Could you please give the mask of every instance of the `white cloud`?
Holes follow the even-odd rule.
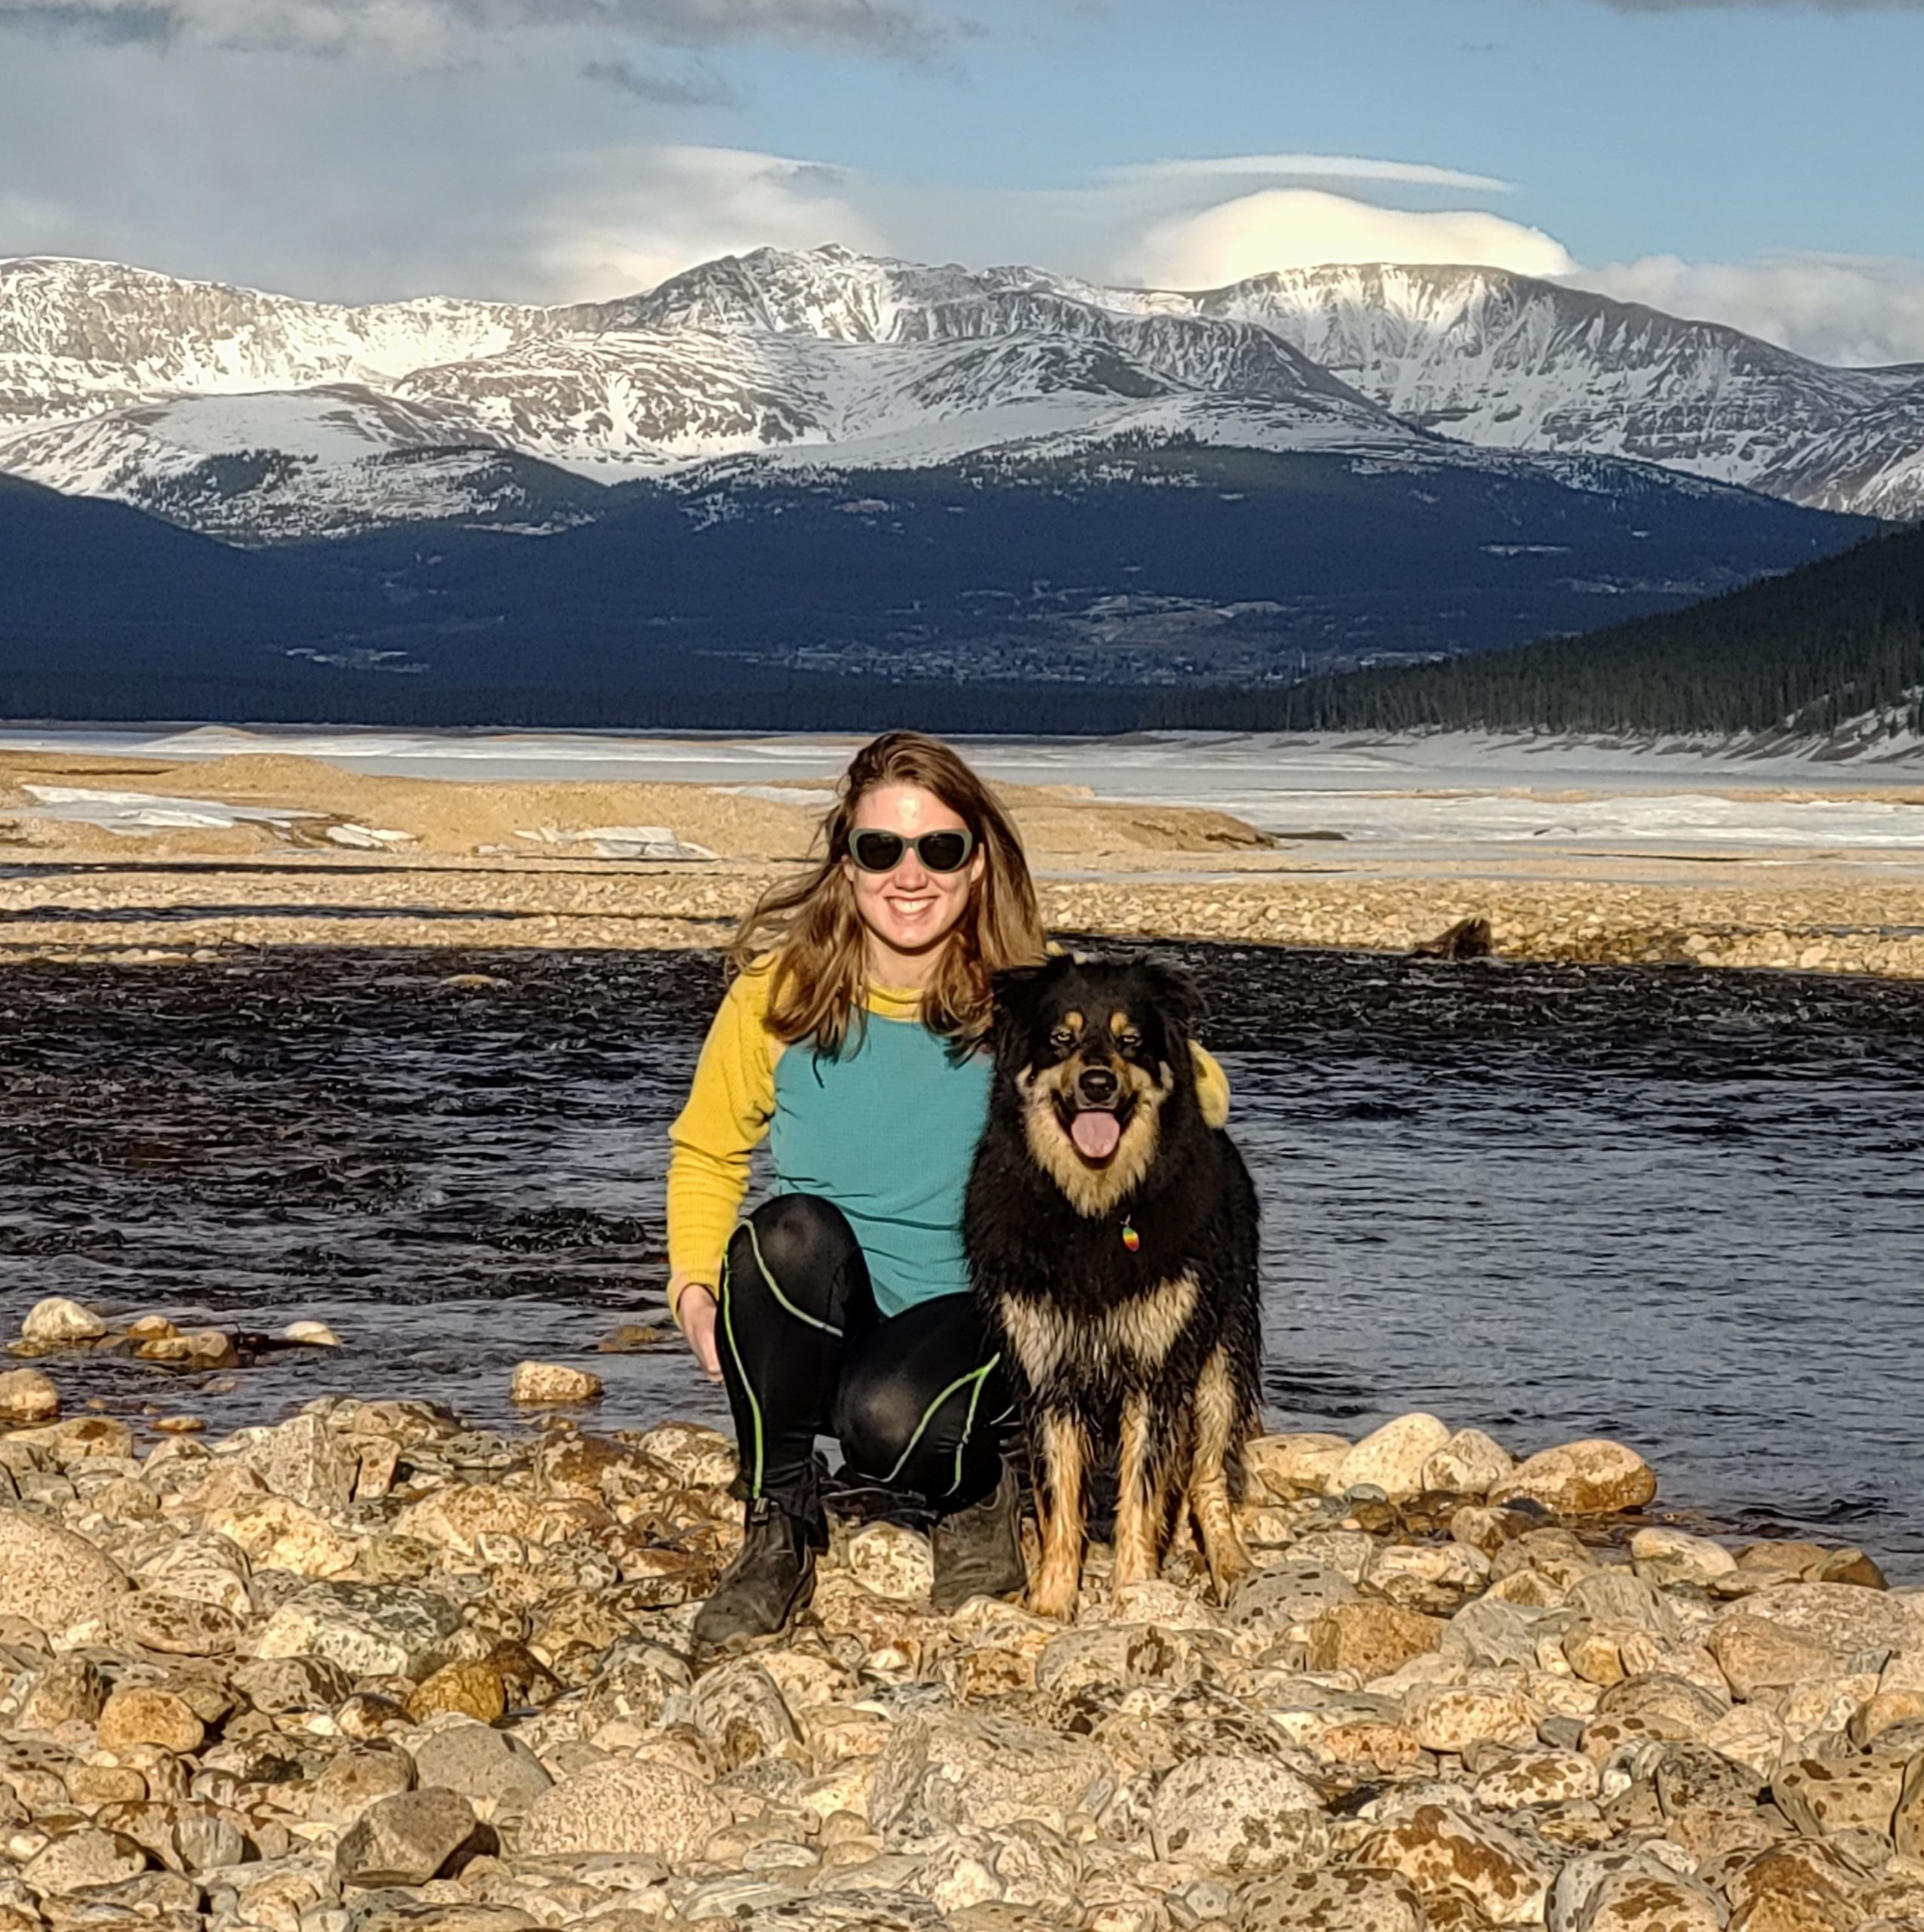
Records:
[[[1785,254],[1747,264],[1686,262],[1673,256],[1655,256],[1574,275],[1576,285],[1624,300],[1640,303],[1674,315],[1724,323],[1821,361],[1863,366],[1924,361],[1924,262],[1904,259]]]
[[[1342,179],[1387,182],[1494,192],[1514,192],[1514,185],[1498,179],[1425,164],[1308,153],[1172,158],[1108,169],[1101,178],[1117,183],[1151,183],[1212,179],[1268,180]]]
[[[1265,189],[1155,223],[1117,265],[1123,278],[1146,285],[1187,288],[1215,288],[1271,270],[1342,262],[1483,265],[1542,277],[1567,273],[1576,266],[1560,243],[1541,231],[1479,211],[1417,212],[1386,208],[1314,189]]]
[[[740,149],[684,146],[638,147],[592,155],[527,221],[533,264],[533,286],[542,298],[556,301],[602,300],[643,291],[698,263],[760,247],[805,248],[833,240],[859,250],[879,250],[881,239],[845,197],[846,180],[839,170]]]
[[[423,67],[466,60],[490,38],[532,28],[602,29],[655,43],[690,48],[754,41],[857,52],[913,61],[929,60],[972,29],[970,23],[914,0],[0,0],[0,22],[84,32],[110,39],[184,42],[224,48],[332,55],[365,54]]]

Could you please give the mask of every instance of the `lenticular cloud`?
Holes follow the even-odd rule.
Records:
[[[1269,189],[1160,222],[1151,228],[1117,266],[1124,277],[1145,285],[1184,288],[1212,288],[1273,270],[1345,262],[1491,266],[1540,277],[1566,275],[1576,266],[1560,243],[1540,230],[1480,211],[1415,212],[1383,208],[1318,190]]]

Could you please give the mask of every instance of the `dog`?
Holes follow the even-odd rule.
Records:
[[[1240,1445],[1257,1427],[1260,1358],[1257,1201],[1245,1164],[1227,1134],[1206,1124],[1199,1105],[1191,1042],[1198,1002],[1188,980],[1157,964],[1058,959],[996,976],[991,1100],[966,1192],[964,1232],[974,1294],[1015,1383],[1028,1432],[1041,1546],[1025,1601],[1036,1614],[1064,1619],[1074,1611],[1086,1540],[1090,1484],[1101,1445],[1117,1444],[1118,1491],[1113,1578],[1115,1589],[1157,1577],[1174,1522],[1186,1512],[1220,1598],[1251,1569],[1232,1509],[1241,1484]]]

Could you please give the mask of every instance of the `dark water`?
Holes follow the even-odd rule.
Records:
[[[1781,975],[1445,964],[1314,952],[1168,948],[1204,982],[1236,1094],[1234,1125],[1264,1196],[1272,1423],[1353,1432],[1419,1405],[1525,1449],[1581,1433],[1617,1435],[1649,1454],[1673,1502],[1735,1531],[1803,1530],[1871,1548],[1898,1577],[1924,1577],[1924,1240],[1917,1209],[1924,1143],[1924,988]],[[679,1349],[632,1355],[593,1352],[617,1321],[659,1308],[663,1142],[721,981],[707,955],[316,952],[228,965],[138,970],[20,966],[0,974],[0,1318],[56,1292],[123,1313],[155,1309],[263,1331],[317,1315],[342,1331],[347,1350],[269,1355],[236,1372],[233,1391],[128,1359],[61,1358],[50,1365],[71,1402],[94,1395],[129,1416],[189,1407],[229,1428],[327,1390],[426,1395],[499,1421],[511,1364],[527,1355],[589,1361],[607,1378],[607,1425],[723,1412]]]

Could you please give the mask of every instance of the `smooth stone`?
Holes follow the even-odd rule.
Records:
[[[424,1884],[484,1841],[484,1833],[467,1801],[450,1790],[408,1790],[370,1804],[341,1840],[335,1854],[335,1869],[343,1884],[363,1887]]]
[[[1424,1488],[1458,1495],[1483,1497],[1511,1477],[1517,1466],[1515,1457],[1487,1434],[1474,1428],[1456,1430],[1426,1461],[1422,1471]]]
[[[849,1538],[845,1548],[846,1561],[858,1582],[871,1593],[889,1601],[927,1603],[933,1583],[933,1558],[928,1539],[913,1531],[890,1522],[868,1524]]]
[[[1450,1441],[1452,1432],[1436,1417],[1419,1411],[1400,1417],[1370,1432],[1354,1446],[1338,1466],[1332,1487],[1345,1493],[1361,1484],[1375,1484],[1391,1500],[1418,1494],[1426,1487],[1424,1472],[1426,1463]]]
[[[29,1426],[50,1422],[58,1416],[62,1404],[57,1389],[50,1378],[36,1370],[24,1368],[0,1373],[0,1426]]]
[[[568,1365],[528,1361],[518,1364],[512,1374],[509,1400],[518,1404],[529,1406],[584,1404],[599,1400],[604,1391],[601,1378],[591,1372]]]
[[[312,1822],[346,1826],[353,1825],[377,1802],[415,1790],[420,1781],[414,1761],[407,1752],[392,1746],[377,1744],[341,1752],[330,1759],[312,1785],[308,1793],[308,1817]]]
[[[245,1444],[235,1459],[257,1474],[270,1492],[311,1509],[328,1514],[345,1509],[352,1500],[358,1466],[357,1454],[319,1416],[306,1413],[272,1429],[246,1432]]]
[[[120,1599],[115,1611],[116,1626],[124,1640],[164,1654],[207,1657],[229,1655],[239,1647],[245,1629],[240,1620],[214,1605],[140,1589]]]
[[[352,1680],[342,1666],[324,1657],[302,1655],[246,1660],[235,1668],[230,1678],[234,1685],[258,1710],[273,1714],[329,1709],[341,1703],[352,1692]]]
[[[54,1637],[85,1621],[107,1615],[128,1586],[121,1567],[81,1537],[44,1518],[14,1509],[0,1509],[0,1617],[16,1617]]]
[[[1679,1584],[1711,1585],[1737,1571],[1735,1555],[1715,1540],[1667,1527],[1651,1526],[1638,1529],[1630,1537],[1629,1546],[1635,1574],[1659,1589]]]
[[[1796,1829],[1810,1836],[1833,1836],[1852,1830],[1867,1830],[1889,1836],[1905,1786],[1908,1760],[1902,1755],[1876,1754],[1841,1761],[1806,1759],[1787,1765],[1772,1781],[1770,1796]]]
[[[109,1334],[107,1324],[91,1311],[71,1299],[58,1296],[45,1298],[32,1306],[23,1321],[20,1334],[26,1341],[58,1346],[100,1339]]]
[[[1289,1501],[1305,1493],[1321,1494],[1330,1488],[1352,1446],[1348,1439],[1335,1435],[1311,1433],[1260,1436],[1243,1445],[1243,1466],[1249,1477],[1279,1501]]]
[[[420,1681],[441,1660],[441,1651],[462,1620],[457,1607],[442,1596],[412,1585],[321,1583],[303,1589],[276,1610],[257,1642],[257,1655],[263,1659],[315,1655],[328,1659],[355,1676],[405,1675]]]
[[[1189,1758],[1171,1770],[1157,1790],[1149,1814],[1153,1841],[1159,1859],[1180,1860],[1232,1877],[1318,1863],[1326,1853],[1329,1836],[1318,1794],[1298,1774],[1273,1758],[1210,1754]]]
[[[992,1830],[1023,1817],[1052,1822],[1081,1810],[1098,1814],[1114,1788],[1116,1773],[1106,1754],[1090,1742],[985,1712],[957,1712],[930,1717],[913,1714],[896,1724],[877,1760],[870,1795],[870,1817],[884,1832],[961,1825]]]
[[[142,1745],[151,1745],[180,1757],[198,1750],[205,1737],[203,1723],[184,1700],[167,1691],[155,1688],[131,1687],[116,1690],[106,1700],[98,1723],[99,1743],[101,1749],[120,1753]]]
[[[1428,1923],[1421,1896],[1408,1881],[1396,1873],[1354,1867],[1339,1867],[1322,1870],[1276,1873],[1252,1879],[1241,1887],[1235,1903],[1234,1922],[1242,1932],[1427,1932]]]
[[[68,1894],[91,1888],[115,1885],[137,1878],[148,1869],[148,1854],[132,1840],[121,1833],[84,1826],[55,1838],[29,1860],[20,1873],[23,1883],[41,1897]]]
[[[1558,1515],[1581,1516],[1615,1514],[1643,1507],[1653,1500],[1658,1490],[1655,1473],[1640,1455],[1624,1445],[1606,1438],[1588,1438],[1545,1449],[1526,1459],[1492,1494],[1492,1502],[1524,1497]]]
[[[1897,1594],[1857,1584],[1812,1582],[1775,1585],[1760,1589],[1740,1600],[1742,1615],[1763,1619],[1809,1642],[1849,1655],[1867,1651],[1901,1651],[1924,1646],[1924,1620],[1905,1598]]]
[[[1372,1832],[1353,1853],[1354,1863],[1398,1872],[1424,1895],[1427,1905],[1455,1891],[1464,1894],[1488,1922],[1500,1925],[1523,1924],[1541,1917],[1551,1878],[1550,1870],[1526,1842],[1506,1830],[1440,1803],[1419,1801],[1404,1816]]]
[[[676,1864],[695,1857],[729,1816],[715,1795],[686,1773],[663,1763],[609,1759],[564,1778],[536,1796],[523,1817],[518,1841],[522,1855],[611,1852],[644,1853]]]
[[[1478,1744],[1495,1744],[1521,1749],[1534,1742],[1538,1715],[1519,1690],[1439,1685],[1413,1690],[1404,1700],[1403,1721],[1425,1749],[1461,1755]]]
[[[522,1809],[555,1782],[536,1754],[521,1739],[480,1722],[454,1724],[429,1734],[416,1742],[412,1752],[419,1778],[424,1785],[447,1788],[471,1800],[492,1803],[498,1808]]]

